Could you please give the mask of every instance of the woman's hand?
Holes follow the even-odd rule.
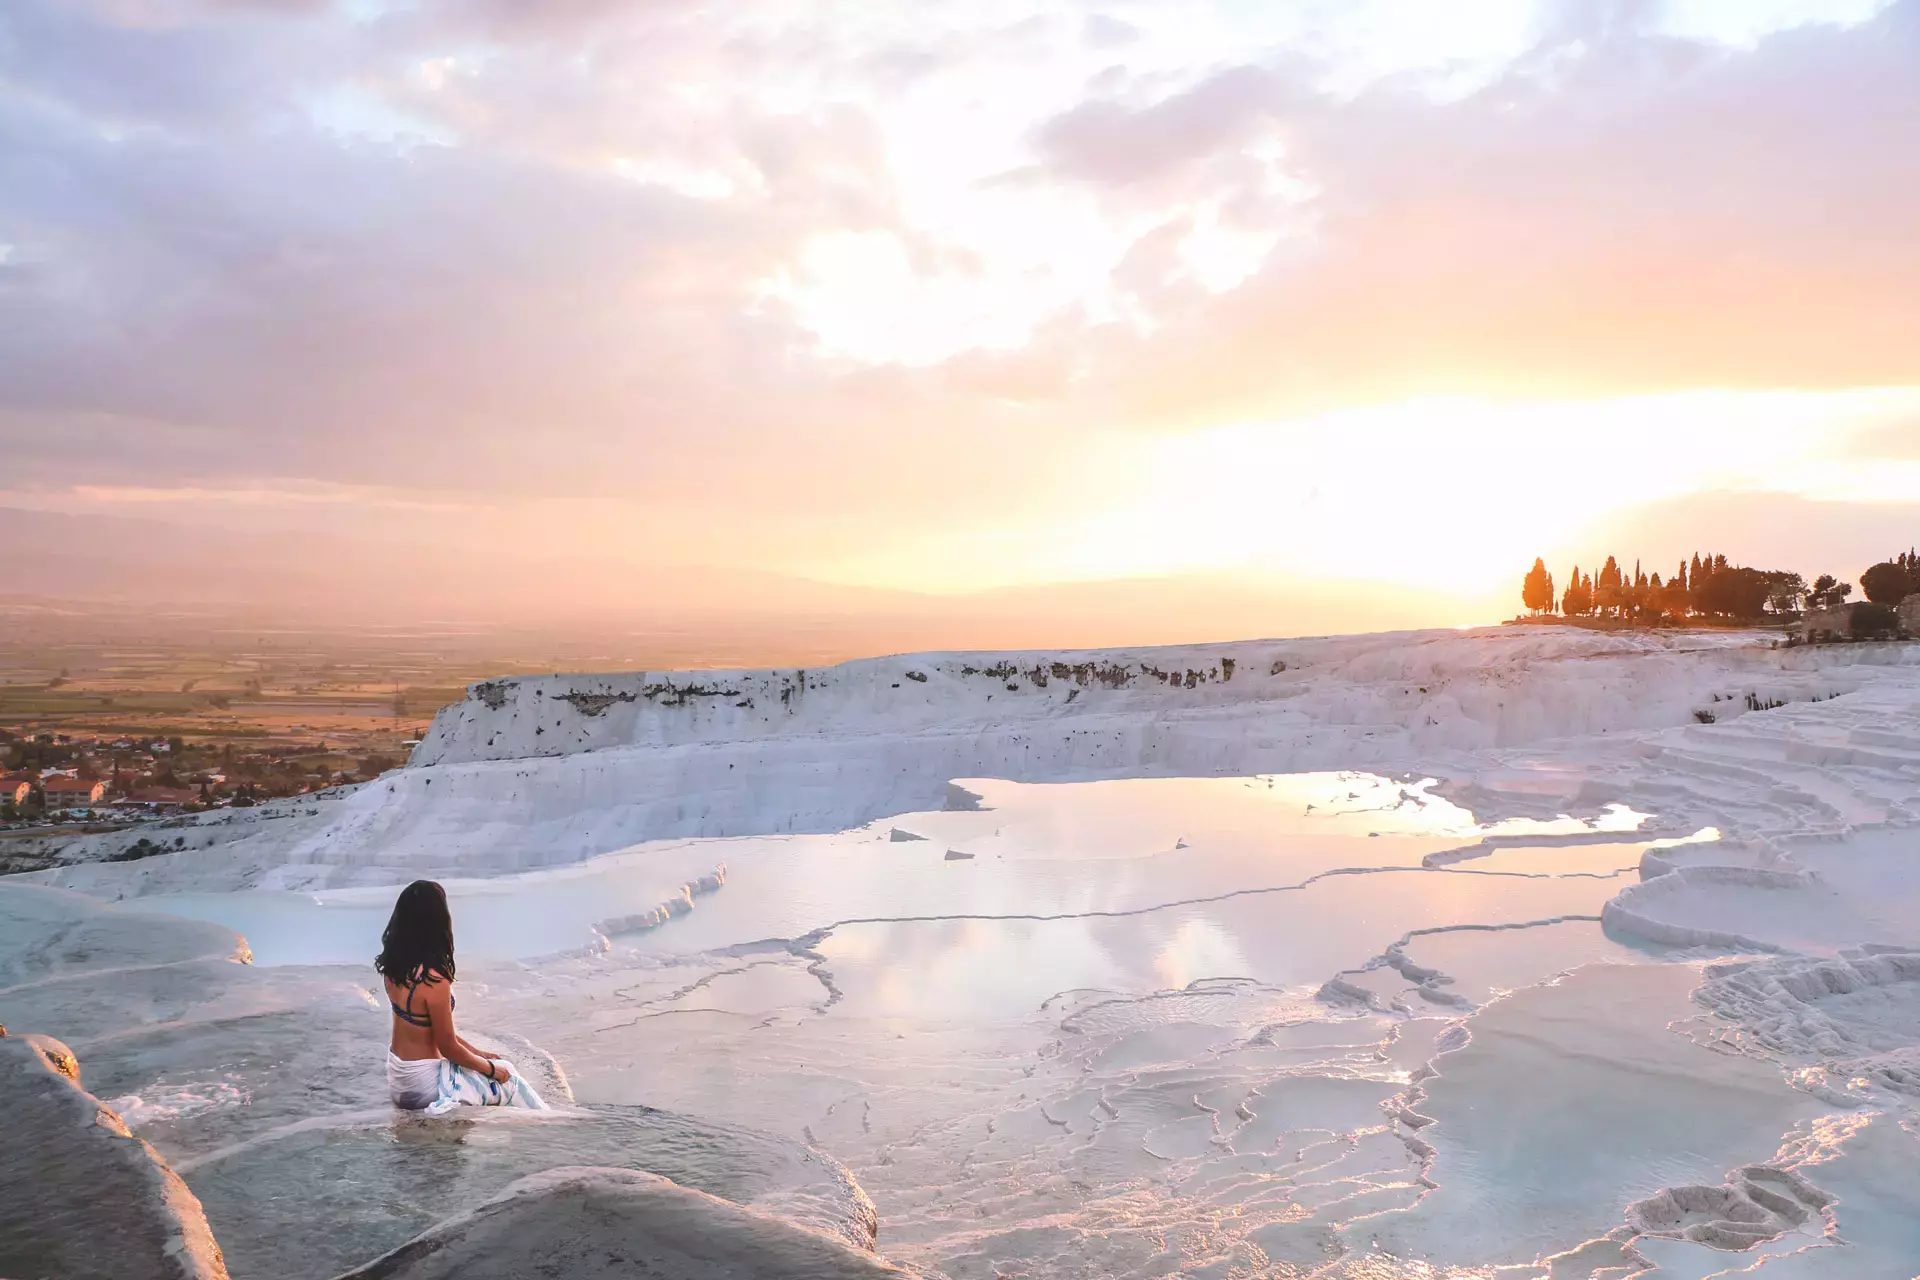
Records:
[[[497,1053],[480,1050],[475,1050],[478,1056],[493,1061],[500,1061],[501,1055]]]

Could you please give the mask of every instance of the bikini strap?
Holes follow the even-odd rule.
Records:
[[[424,1028],[430,1028],[432,1024],[430,1012],[426,1011],[415,1013],[412,1009],[413,996],[421,982],[418,978],[408,984],[404,1008],[390,999],[390,1004],[396,1016],[411,1025]]]

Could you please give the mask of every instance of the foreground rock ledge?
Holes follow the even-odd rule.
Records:
[[[575,1280],[669,1275],[679,1280],[848,1280],[913,1276],[844,1241],[634,1169],[568,1166],[523,1177],[467,1212],[445,1220],[398,1248],[345,1274],[340,1280],[516,1279],[552,1274]],[[197,1198],[148,1143],[130,1134],[120,1115],[79,1086],[80,1064],[62,1042],[44,1036],[8,1037],[0,1029],[0,1094],[8,1113],[0,1171],[0,1275],[12,1280],[228,1280],[228,1270]]]
[[[532,1275],[566,1276],[571,1280],[597,1280],[644,1276],[671,1276],[681,1280],[859,1280],[863,1277],[908,1277],[912,1274],[832,1239],[646,1173],[612,1168],[564,1167],[525,1177],[468,1213],[449,1219],[399,1248],[339,1278],[345,1280],[512,1280]]]
[[[41,1036],[11,1037],[0,1033],[0,1095],[7,1113],[0,1163],[0,1274],[18,1280],[227,1280],[228,1272],[196,1197],[147,1142],[131,1135],[118,1114],[80,1087],[78,1064],[62,1042]]]
[[[526,1042],[496,1042],[533,1073],[556,1112],[540,1114],[491,1109],[429,1120],[387,1107],[382,1049],[390,1016],[369,991],[362,966],[253,968],[241,936],[211,923],[122,911],[73,892],[0,880],[0,1022],[56,1033],[80,1048],[94,1096],[77,1087],[82,1072],[65,1043],[19,1038],[0,1057],[0,1276],[10,1280],[155,1280],[235,1274],[251,1280],[327,1280],[472,1210],[528,1175],[561,1166],[628,1166],[743,1206],[870,1256],[878,1228],[873,1206],[845,1168],[800,1142],[727,1124],[638,1106],[577,1107],[557,1070]],[[618,1244],[632,1236],[628,1224],[608,1219],[600,1234]]]

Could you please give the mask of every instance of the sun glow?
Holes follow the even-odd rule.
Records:
[[[1245,423],[1143,438],[1101,461],[1102,476],[1079,490],[1080,507],[1042,523],[949,543],[895,545],[824,575],[877,584],[911,580],[951,590],[1026,581],[1135,577],[1197,571],[1246,571],[1282,577],[1387,581],[1465,595],[1505,590],[1519,558],[1580,548],[1582,535],[1599,521],[1638,506],[1713,491],[1771,492],[1807,497],[1914,498],[1911,468],[1887,476],[1884,463],[1848,456],[1849,443],[1920,409],[1920,389],[1836,393],[1702,392],[1587,402],[1495,402],[1473,399],[1426,399],[1287,421]]]

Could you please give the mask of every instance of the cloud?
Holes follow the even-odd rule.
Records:
[[[0,13],[0,88],[12,111],[26,104],[97,131],[153,130],[231,133],[251,113],[286,111],[303,88],[326,79],[366,71],[368,49],[358,44],[351,31],[328,19],[325,5],[296,3],[239,5],[175,2],[17,0]]]
[[[1086,185],[1130,208],[1136,185],[1155,182],[1170,213],[1222,192],[1210,163],[1233,158],[1264,121],[1285,137],[1285,164],[1313,194],[1268,198],[1263,217],[1293,209],[1311,228],[1292,253],[1287,242],[1245,286],[1200,308],[1180,286],[1141,292],[1140,307],[1164,321],[1146,337],[1115,328],[1103,336],[1104,364],[1127,372],[1115,393],[1151,422],[1187,415],[1274,413],[1363,393],[1385,398],[1422,393],[1590,394],[1706,386],[1848,386],[1920,381],[1920,354],[1905,337],[1920,316],[1920,245],[1908,233],[1920,204],[1920,8],[1911,0],[1856,28],[1803,27],[1772,35],[1745,53],[1605,26],[1598,44],[1545,44],[1500,79],[1454,102],[1390,81],[1350,98],[1290,96],[1269,71],[1238,66],[1150,106],[1088,102],[1042,125],[1035,138],[1058,180]]]
[[[1083,26],[1082,40],[1090,49],[1111,50],[1131,45],[1143,37],[1139,28],[1123,20],[1106,13],[1088,14]]]
[[[1086,465],[1124,429],[1172,431],[1432,392],[1564,396],[1714,386],[1920,383],[1912,334],[1920,288],[1920,0],[1905,0],[1866,25],[1781,30],[1744,49],[1660,35],[1635,8],[1561,5],[1530,53],[1466,88],[1423,72],[1354,81],[1313,45],[1199,26],[1151,3],[1075,16],[1002,5],[915,16],[584,0],[356,6],[252,0],[19,0],[0,9],[0,445],[14,490],[184,493],[224,510],[230,493],[370,494],[362,518],[394,536],[583,547],[621,539],[688,560],[801,566],[845,560],[876,540],[959,537],[1099,505]],[[882,245],[836,281],[808,281],[809,263],[843,244]],[[872,349],[850,350],[822,329],[851,308]],[[888,360],[886,339],[912,336],[919,368]],[[298,519],[331,519],[339,502],[286,502]]]
[[[1035,144],[1043,160],[1055,173],[1073,179],[1121,187],[1165,176],[1170,172],[1199,164],[1226,149],[1242,145],[1259,121],[1276,113],[1288,100],[1283,84],[1271,71],[1251,65],[1224,70],[1188,89],[1148,105],[1136,107],[1107,98],[1089,100],[1047,121],[1035,131]]]
[[[323,505],[447,512],[459,510],[454,504],[425,502],[409,494],[391,495],[370,487],[333,486],[299,481],[278,484],[268,481],[242,485],[157,487],[80,484],[72,487],[72,496],[82,503],[112,506],[229,505],[244,507],[277,507],[308,505]]]
[[[510,470],[537,484],[572,450],[596,452],[616,465],[651,456],[684,465],[693,447],[771,416],[754,395],[791,387],[786,357],[806,337],[777,315],[746,316],[753,286],[816,229],[887,221],[885,186],[858,117],[740,119],[734,137],[767,186],[747,207],[714,207],[661,187],[511,149],[345,145],[305,127],[205,138],[138,135],[112,140],[52,110],[21,111],[0,122],[0,163],[11,176],[2,225],[18,256],[0,270],[0,388],[14,410],[177,423],[227,434],[226,447],[343,480],[500,479]],[[11,443],[25,455],[57,443],[21,437]]]

